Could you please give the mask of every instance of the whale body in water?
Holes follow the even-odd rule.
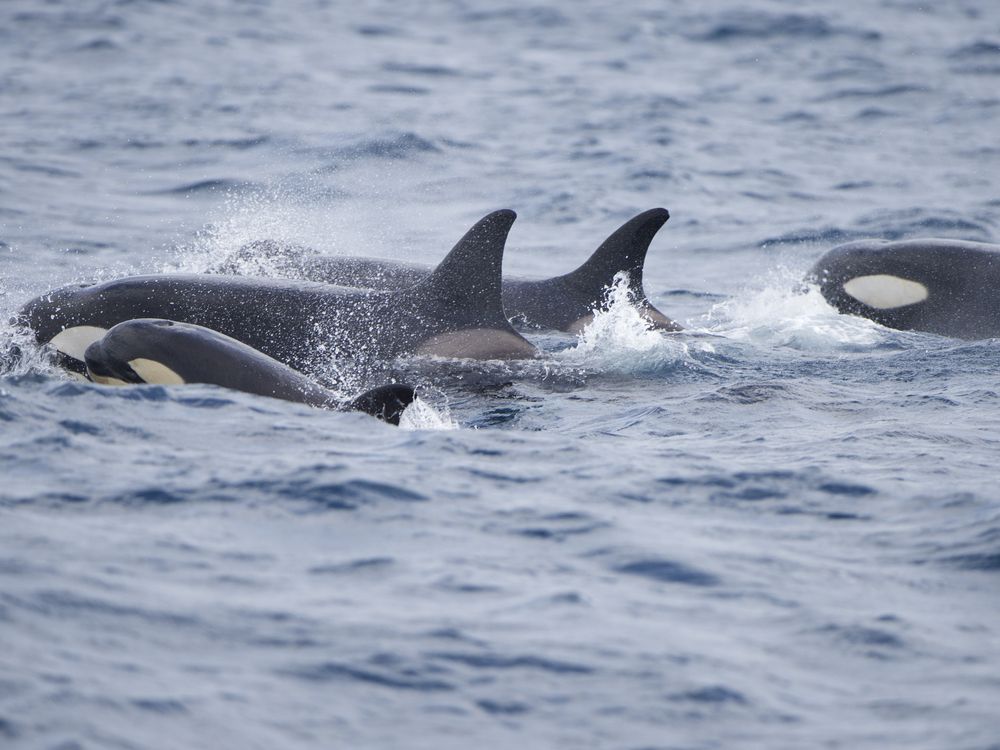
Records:
[[[635,216],[611,234],[583,264],[568,274],[546,279],[504,277],[502,287],[503,304],[507,315],[515,324],[577,333],[591,321],[594,311],[602,307],[606,292],[621,271],[627,274],[633,302],[654,328],[666,331],[678,331],[682,328],[649,303],[643,287],[643,270],[648,248],[655,235],[670,217],[665,208],[654,208]],[[324,256],[304,246],[267,240],[259,240],[247,244],[212,270],[218,273],[235,274],[261,260],[283,277],[356,287],[384,290],[399,290],[418,285],[427,279],[433,269],[422,265],[368,257]]]
[[[397,425],[403,411],[414,399],[414,390],[410,385],[392,384],[370,390],[351,400],[344,400],[306,376],[242,343],[210,329],[190,324],[158,319],[138,319],[124,322],[112,327],[103,338],[90,344],[84,353],[87,376],[94,382],[107,385],[154,384],[162,385],[211,384],[258,395],[302,403],[321,408],[362,411]]]
[[[124,278],[103,283],[72,286],[50,292],[25,304],[18,320],[33,331],[38,342],[51,344],[60,354],[63,366],[83,373],[86,348],[117,324],[133,319],[157,318],[202,326],[235,339],[290,367],[304,372],[335,360],[388,360],[404,354],[426,354],[457,358],[500,359],[532,358],[538,354],[536,348],[512,328],[504,312],[501,295],[501,264],[506,237],[516,216],[513,211],[503,210],[489,214],[472,227],[438,266],[418,284],[399,290],[355,289],[314,282],[210,275],[165,274]]]
[[[1000,245],[947,239],[914,239],[899,241],[863,240],[835,247],[817,261],[808,276],[818,284],[825,299],[841,312],[865,317],[891,328],[928,332],[963,339],[1000,337]]]

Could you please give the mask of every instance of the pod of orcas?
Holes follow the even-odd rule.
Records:
[[[517,215],[511,210],[494,211],[473,225],[435,269],[366,258],[334,259],[277,248],[299,272],[299,278],[257,278],[220,274],[159,274],[61,288],[33,299],[21,309],[17,321],[31,330],[39,343],[52,348],[60,365],[93,381],[110,385],[207,383],[328,408],[355,408],[398,423],[399,413],[414,397],[410,386],[389,386],[367,392],[345,406],[305,374],[333,360],[388,360],[401,355],[429,355],[487,360],[534,358],[539,352],[511,325],[511,319],[524,326],[579,332],[592,318],[618,273],[627,273],[633,299],[652,327],[673,332],[681,328],[649,303],[642,286],[642,271],[649,244],[670,215],[661,207],[640,214],[619,228],[575,271],[550,279],[503,279],[501,267],[506,238]]]
[[[627,272],[632,301],[655,329],[678,332],[682,328],[649,303],[643,287],[643,268],[650,243],[670,216],[665,208],[654,208],[635,216],[612,233],[582,265],[567,274],[547,279],[528,279],[506,276],[502,280],[502,303],[507,317],[522,327],[578,333],[590,322],[606,291],[618,273]],[[304,246],[260,239],[246,245],[214,269],[216,273],[239,274],[244,266],[265,257],[270,267],[286,278],[371,289],[397,291],[420,284],[430,276],[434,269],[422,265],[365,257],[324,256]]]
[[[928,332],[955,338],[974,339],[1000,337],[1000,245],[945,239],[915,239],[902,241],[864,240],[837,246],[821,257],[811,270],[809,279],[818,285],[825,299],[840,312],[861,316],[895,329]]]
[[[618,274],[626,273],[632,300],[652,328],[672,333],[682,328],[650,304],[642,284],[644,262],[652,239],[670,216],[663,207],[637,215],[612,233],[581,266],[566,274],[548,279],[504,278],[501,269],[506,240],[517,214],[509,210],[494,211],[476,223],[435,268],[371,258],[322,256],[307,248],[264,240],[248,244],[208,274],[159,274],[61,288],[31,300],[21,309],[17,322],[31,329],[38,342],[54,350],[58,364],[93,381],[109,385],[206,383],[324,408],[360,410],[396,425],[415,392],[406,384],[385,384],[344,403],[306,374],[333,360],[388,360],[401,355],[430,355],[487,360],[534,358],[539,352],[514,327],[580,332],[592,319]],[[1000,336],[997,296],[1000,285],[1000,246],[952,239],[892,241],[865,240],[834,247],[815,264],[808,277],[839,312],[863,316],[886,326],[970,339]],[[238,275],[247,261],[264,256],[283,278],[258,278]]]

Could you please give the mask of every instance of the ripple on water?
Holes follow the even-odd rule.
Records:
[[[349,145],[333,149],[331,153],[335,165],[344,162],[357,162],[373,158],[399,160],[412,158],[422,154],[438,153],[442,150],[434,141],[412,132],[399,132],[376,137],[371,137],[360,139]]]
[[[533,655],[518,655],[514,656],[492,653],[470,652],[431,652],[426,656],[433,660],[459,664],[477,670],[536,670],[560,675],[571,674],[582,675],[595,673],[595,669],[582,663],[564,661]]]
[[[612,567],[615,572],[645,578],[664,583],[675,583],[693,586],[714,586],[719,584],[719,578],[715,575],[674,560],[658,557],[649,557],[617,565]]]
[[[762,502],[793,500],[793,503],[771,506],[775,512],[783,515],[818,514],[832,520],[848,520],[865,518],[838,504],[832,511],[825,507],[831,499],[835,502],[842,498],[858,499],[876,494],[876,488],[866,484],[831,478],[816,471],[769,470],[726,473],[711,473],[699,475],[660,477],[657,482],[679,490],[692,490],[695,495],[702,495],[707,491],[711,501],[727,505],[746,502],[757,504]]]
[[[866,658],[882,661],[905,658],[912,651],[903,638],[883,627],[857,624],[836,624],[832,623],[819,628],[814,632],[831,643],[839,650],[858,654]],[[888,625],[896,618],[882,618]]]
[[[722,21],[712,20],[704,30],[694,30],[685,34],[687,38],[700,42],[725,43],[779,39],[823,40],[837,35],[852,36],[872,41],[881,38],[880,32],[837,26],[831,23],[823,15],[793,13],[778,14],[761,11],[740,10],[721,13]]]
[[[299,502],[304,506],[300,512],[308,513],[318,510],[354,510],[364,505],[386,500],[400,502],[422,502],[428,500],[427,496],[399,484],[365,479],[349,479],[337,482],[326,481],[322,478],[302,478],[296,477],[276,480],[265,479],[235,484],[230,486],[222,485],[216,487],[215,496],[221,499],[241,500],[249,493],[266,497],[277,497]]]
[[[395,566],[396,560],[391,557],[372,557],[334,563],[326,563],[310,567],[308,571],[310,575],[352,575],[360,573],[370,573],[383,571]]]
[[[328,661],[315,664],[281,669],[277,670],[278,674],[314,683],[328,683],[335,682],[358,683],[399,690],[422,692],[439,692],[455,690],[455,685],[440,676],[440,670],[433,667],[415,665],[403,663],[387,664],[385,660],[372,657],[365,666],[361,667],[341,662]]]

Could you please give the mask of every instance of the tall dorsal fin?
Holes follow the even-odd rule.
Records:
[[[580,289],[586,289],[595,300],[601,298],[604,288],[611,285],[616,274],[622,271],[629,273],[631,287],[641,293],[643,268],[648,248],[655,235],[669,218],[669,212],[663,208],[653,208],[632,218],[610,235],[591,256],[588,260],[574,271],[562,278]]]
[[[419,288],[423,294],[449,304],[454,308],[451,312],[456,313],[467,307],[471,317],[482,318],[483,322],[507,322],[502,303],[502,258],[508,234],[517,214],[508,208],[490,213],[476,223],[457,243]]]
[[[512,210],[500,210],[487,215],[470,229],[426,280],[411,288],[415,295],[415,315],[425,326],[425,338],[416,349],[417,353],[453,357],[472,357],[480,359],[503,359],[537,357],[537,349],[511,328],[503,307],[501,270],[503,253],[508,233],[517,215]]]

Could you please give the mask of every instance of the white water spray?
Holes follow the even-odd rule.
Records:
[[[627,272],[618,272],[606,293],[601,309],[594,309],[593,319],[579,335],[577,345],[558,354],[557,359],[562,363],[580,366],[596,371],[629,373],[650,372],[685,364],[690,361],[688,345],[674,336],[655,330],[636,305]]]
[[[737,341],[809,351],[827,351],[834,349],[853,351],[870,349],[882,343],[887,335],[885,329],[870,320],[841,314],[827,303],[816,285],[803,285],[801,271],[779,267],[736,295],[713,306],[702,321],[702,331]]]

